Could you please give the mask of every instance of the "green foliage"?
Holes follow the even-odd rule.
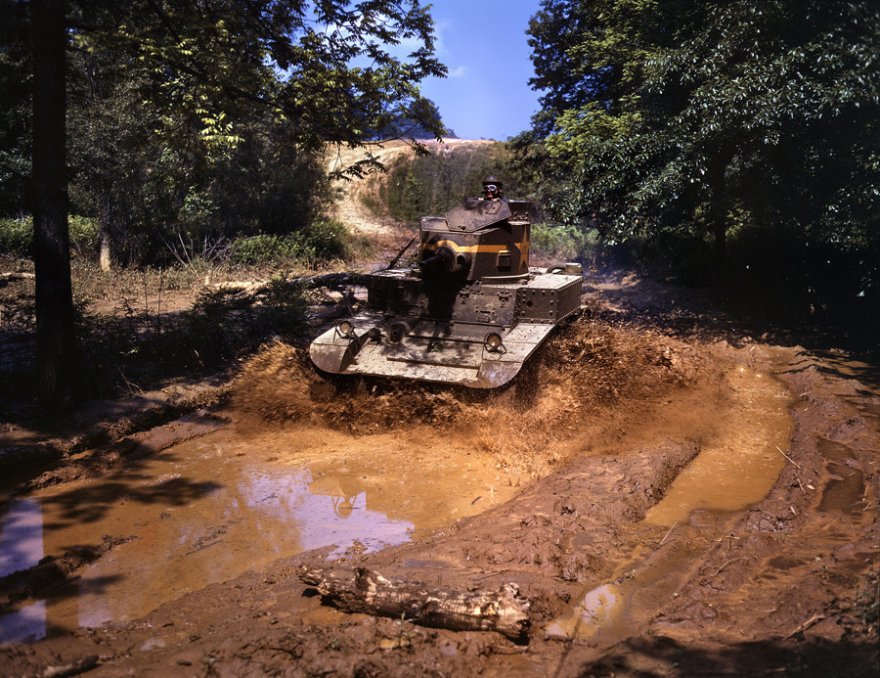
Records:
[[[547,89],[528,144],[524,137],[513,145],[520,166],[535,178],[535,167],[542,167],[550,215],[571,224],[595,224],[608,242],[639,241],[671,262],[678,258],[697,278],[714,271],[714,278],[732,283],[735,261],[727,249],[770,242],[778,238],[852,262],[860,271],[845,295],[877,295],[880,225],[880,10],[871,2],[826,3],[821,0],[662,2],[655,0],[544,1],[530,28],[537,75],[533,83]],[[788,275],[806,288],[828,287],[827,271],[810,256],[802,264],[811,268],[807,276]],[[799,267],[797,260],[787,257],[776,264]],[[545,183],[548,172],[556,185]],[[755,265],[773,266],[769,259]]]
[[[350,237],[344,224],[334,219],[319,219],[300,231],[286,235],[261,234],[233,241],[230,248],[230,261],[235,264],[273,264],[286,261],[312,264],[318,261],[346,257],[350,249]]]
[[[71,163],[75,171],[70,191],[73,204],[79,209],[97,216],[110,239],[115,259],[122,263],[167,265],[173,260],[190,261],[195,257],[214,257],[218,244],[237,236],[261,232],[286,233],[300,228],[316,217],[326,197],[327,185],[317,154],[299,150],[290,130],[278,125],[272,113],[261,108],[241,107],[236,116],[241,143],[219,147],[214,140],[206,144],[195,120],[186,118],[185,111],[167,111],[162,100],[145,99],[144,90],[149,90],[151,80],[141,72],[121,70],[102,50],[77,53],[71,108]],[[103,78],[94,82],[90,74],[101,73]]]
[[[573,226],[557,225],[542,223],[534,223],[531,230],[531,244],[533,252],[562,261],[570,261],[590,259],[594,257],[598,241],[598,233],[594,230],[584,230]]]
[[[82,256],[87,256],[95,253],[98,249],[100,240],[99,225],[96,219],[79,215],[71,214],[68,218],[69,235],[72,249],[73,249]]]
[[[30,255],[32,246],[33,232],[33,219],[29,216],[16,218],[0,218],[0,253],[19,255]],[[72,250],[82,255],[91,254],[97,250],[99,239],[98,225],[96,220],[78,215],[70,215],[68,219],[70,240]]]
[[[0,252],[17,255],[29,254],[31,250],[33,235],[33,224],[32,217],[28,217],[0,219]]]
[[[446,69],[434,58],[433,25],[429,12],[415,0],[360,3],[355,13],[343,3],[291,0],[250,2],[248,12],[232,2],[211,3],[210,11],[192,2],[71,2],[68,7],[68,164],[71,169],[70,197],[72,210],[96,219],[117,263],[167,265],[173,261],[213,255],[225,241],[262,233],[281,236],[299,232],[317,220],[329,196],[322,156],[328,144],[356,146],[378,134],[436,136],[443,130],[436,107],[419,95],[418,83],[427,76],[442,76]],[[5,104],[0,113],[0,216],[31,213],[28,197],[31,145],[30,4],[0,0],[0,82]],[[341,254],[333,233],[304,244],[316,256]],[[401,42],[416,44],[406,57],[397,57]],[[359,165],[338,172],[357,176],[366,169]]]
[[[283,236],[261,234],[244,238],[237,239],[231,244],[230,253],[231,262],[235,264],[266,264],[284,260],[294,260],[301,257],[302,253],[299,239],[292,236]]]
[[[298,234],[304,244],[304,248],[309,254],[309,258],[323,260],[338,258],[343,258],[348,254],[350,237],[347,229],[343,223],[334,219],[320,219],[313,222],[305,229]]]

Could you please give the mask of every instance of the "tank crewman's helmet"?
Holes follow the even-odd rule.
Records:
[[[489,175],[482,180],[483,192],[485,196],[500,197],[501,195],[502,182],[494,175]]]

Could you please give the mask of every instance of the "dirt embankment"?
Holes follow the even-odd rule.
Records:
[[[373,255],[363,265],[364,270],[385,267],[419,231],[413,223],[402,223],[390,217],[377,215],[367,206],[383,203],[377,194],[379,184],[374,170],[365,165],[363,178],[337,179],[333,185],[335,195],[330,211],[331,215],[346,225],[354,236],[368,241]],[[411,143],[400,141],[389,141],[366,148],[347,149],[341,148],[328,149],[325,159],[325,167],[329,173],[342,171],[359,163],[374,161],[388,168],[399,158],[415,155],[415,151]],[[456,150],[491,145],[499,142],[484,140],[445,139],[441,142],[433,140],[423,140],[419,143],[433,153],[449,154]]]
[[[416,626],[405,620],[341,613],[328,606],[296,577],[299,564],[326,565],[332,549],[307,552],[190,594],[134,622],[3,648],[0,660],[12,675],[96,674],[231,675],[277,673],[295,675],[699,675],[714,674],[875,675],[877,663],[880,405],[874,373],[866,366],[752,340],[707,311],[667,302],[675,292],[632,278],[608,278],[588,291],[589,313],[558,335],[513,387],[500,394],[482,395],[433,387],[376,383],[320,384],[299,350],[275,343],[245,366],[234,385],[225,417],[266,427],[291,422],[348,436],[353,450],[367,448],[376,433],[425,426],[426,436],[407,442],[441,453],[446,440],[469,445],[521,486],[510,501],[430,533],[427,537],[372,554],[351,549],[331,563],[336,567],[368,566],[387,577],[462,590],[515,583],[531,603],[529,636],[520,644],[493,633],[459,632]],[[690,475],[695,483],[682,500],[677,489]]]

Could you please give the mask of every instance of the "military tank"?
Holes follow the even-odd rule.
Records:
[[[335,374],[368,375],[454,384],[477,389],[494,389],[511,381],[555,327],[579,309],[583,275],[580,264],[570,263],[545,269],[529,266],[530,232],[530,202],[501,199],[471,198],[442,217],[428,216],[421,218],[418,255],[414,265],[388,268],[366,275],[367,308],[351,315],[317,337],[310,346],[311,360],[322,371]]]

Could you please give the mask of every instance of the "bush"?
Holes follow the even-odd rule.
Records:
[[[321,219],[313,222],[306,228],[288,235],[272,235],[262,234],[233,241],[230,252],[231,262],[238,264],[251,264],[262,265],[290,261],[313,264],[317,262],[337,258],[344,258],[349,252],[349,235],[344,224],[334,219]]]
[[[593,229],[583,230],[573,226],[542,224],[533,224],[531,232],[531,241],[533,250],[548,257],[569,261],[594,259],[599,234]]]
[[[262,234],[254,236],[233,240],[230,250],[230,257],[233,264],[255,264],[259,265],[300,258],[301,254],[300,243],[292,236],[282,236]]]
[[[321,219],[313,222],[308,228],[295,234],[301,237],[304,250],[308,253],[311,260],[327,260],[335,258],[343,258],[349,254],[349,236],[348,231],[344,224],[334,219]]]
[[[33,228],[32,218],[30,216],[18,218],[8,218],[0,219],[0,252],[18,255],[26,255],[30,253],[32,248]]]
[[[19,218],[6,218],[0,219],[0,252],[24,256],[32,255],[33,231],[33,220],[31,216],[24,216]],[[97,252],[100,238],[98,222],[94,219],[78,215],[69,215],[68,220],[69,235],[72,250],[81,256],[90,253]]]
[[[100,228],[97,220],[95,219],[78,215],[70,215],[68,219],[70,241],[72,249],[80,256],[85,256],[88,254],[95,254],[98,252],[100,243]]]

